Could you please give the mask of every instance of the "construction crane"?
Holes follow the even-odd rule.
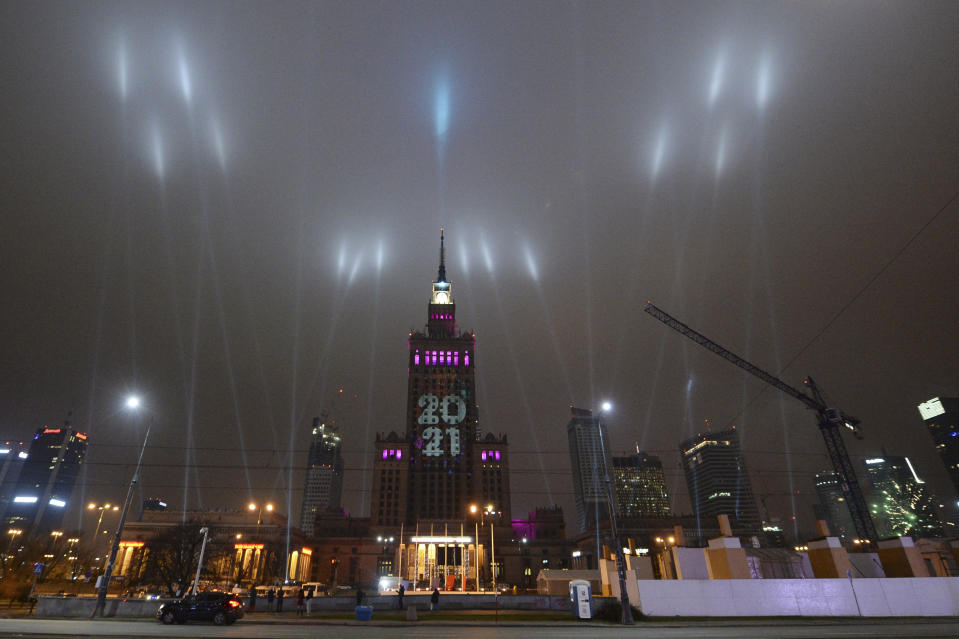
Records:
[[[853,521],[860,543],[870,543],[877,539],[876,529],[841,435],[841,427],[849,428],[857,438],[862,438],[858,428],[859,420],[835,408],[828,407],[819,388],[810,376],[803,381],[811,392],[811,396],[787,384],[781,380],[720,346],[649,302],[644,311],[683,335],[763,381],[798,400],[816,413],[819,429],[825,441],[827,450]]]

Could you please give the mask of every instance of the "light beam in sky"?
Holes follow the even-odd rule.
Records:
[[[155,172],[161,180],[164,178],[165,170],[165,156],[160,127],[158,122],[155,118],[151,121],[149,135],[149,144]]]
[[[176,45],[177,53],[177,69],[180,88],[184,98],[188,105],[192,103],[192,83],[190,70],[182,42],[178,41]]]
[[[494,266],[492,256],[488,245],[484,236],[481,240],[481,250],[488,273],[492,276],[494,273]]]
[[[768,52],[764,52],[760,58],[757,74],[756,87],[756,96],[757,106],[763,111],[768,101],[771,88],[771,62]]]
[[[385,257],[385,250],[383,241],[380,239],[377,244],[376,255],[376,265],[377,273],[380,273],[384,263]]]
[[[350,272],[348,278],[347,282],[348,286],[351,286],[359,272],[362,263],[363,255],[362,251],[357,254]]]
[[[464,276],[468,275],[469,271],[469,266],[467,248],[461,234],[460,234],[457,241],[457,252],[459,256],[460,267]]]
[[[709,88],[708,98],[710,107],[714,106],[721,92],[724,77],[726,60],[725,59],[725,52],[722,48],[718,54],[713,67]]]
[[[537,266],[529,245],[524,242],[523,249],[526,262],[529,273],[533,280],[538,283],[539,281],[539,276]]]
[[[715,176],[718,178],[721,174],[726,161],[727,149],[727,142],[728,134],[727,127],[725,124],[722,128],[719,138],[717,148],[715,164]]]
[[[669,134],[668,127],[664,122],[660,127],[653,149],[651,165],[651,178],[655,180],[660,172],[663,162]]]
[[[448,131],[450,118],[450,88],[447,74],[444,72],[438,76],[434,90],[434,125],[436,138],[438,143],[444,143],[446,139]]]
[[[126,101],[128,94],[128,63],[125,37],[121,35],[118,42],[117,57],[117,75],[119,92],[122,100]]]
[[[346,242],[344,239],[340,244],[338,254],[337,262],[337,266],[338,276],[342,277],[345,273],[346,266],[347,250]]]
[[[226,172],[226,165],[225,148],[219,121],[214,115],[210,122],[210,128],[213,147],[218,161],[222,170]]]

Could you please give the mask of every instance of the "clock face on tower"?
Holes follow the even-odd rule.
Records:
[[[436,303],[440,304],[444,304],[449,303],[449,295],[446,291],[441,291],[436,293]]]

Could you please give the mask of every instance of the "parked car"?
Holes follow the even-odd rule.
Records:
[[[165,624],[177,623],[181,624],[194,620],[211,621],[216,625],[228,625],[243,617],[243,605],[235,595],[229,593],[215,592],[200,593],[195,596],[189,595],[179,600],[166,603],[160,606],[156,614],[158,620]]]

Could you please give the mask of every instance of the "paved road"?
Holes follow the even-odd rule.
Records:
[[[0,619],[0,636],[15,636],[39,639],[46,637],[153,637],[282,639],[324,636],[349,639],[371,637],[387,639],[438,639],[452,636],[482,639],[528,639],[542,637],[554,639],[610,638],[670,639],[683,637],[700,638],[741,638],[898,637],[959,637],[959,619],[884,620],[857,620],[741,622],[720,621],[704,622],[644,622],[632,628],[594,624],[560,623],[500,626],[485,624],[454,622],[411,625],[400,622],[387,625],[366,625],[308,622],[277,623],[243,620],[230,627],[217,627],[207,624],[194,623],[183,626],[165,626],[151,620],[128,621],[122,620]]]

